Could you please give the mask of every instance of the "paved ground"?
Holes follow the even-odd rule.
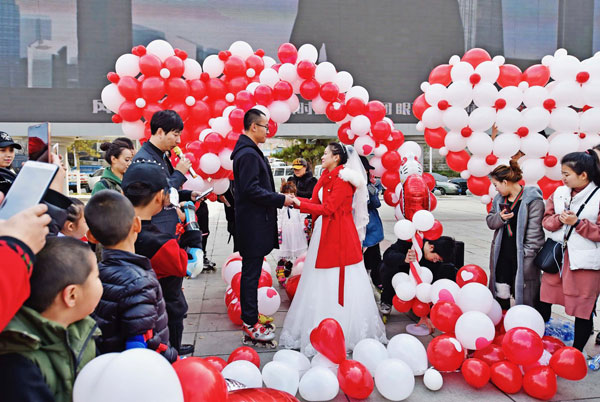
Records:
[[[226,359],[233,350],[241,345],[241,330],[229,321],[224,300],[225,283],[221,280],[220,267],[232,250],[232,244],[227,243],[228,237],[225,218],[221,204],[210,203],[210,223],[211,233],[209,237],[207,251],[210,258],[217,263],[220,271],[210,274],[202,274],[195,279],[184,282],[186,296],[189,306],[188,317],[185,323],[183,343],[196,343],[195,356],[217,355]],[[437,209],[434,213],[444,226],[444,234],[465,242],[465,263],[478,264],[487,270],[490,244],[492,233],[485,224],[485,208],[476,198],[465,196],[440,196]],[[522,391],[514,395],[507,395],[490,384],[478,391],[468,386],[459,373],[444,374],[444,385],[440,391],[432,392],[426,389],[422,381],[422,377],[417,377],[415,389],[407,401],[456,401],[484,399],[489,402],[496,401],[523,401],[532,399]],[[573,382],[558,378],[558,391],[552,401],[600,401],[600,373],[590,371],[588,376],[582,381]],[[392,208],[384,205],[380,210],[386,235],[381,249],[387,248],[395,239],[393,228],[395,221]],[[405,331],[406,325],[414,322],[408,315],[394,312],[386,326],[388,338]],[[276,325],[281,326],[289,304],[285,291],[281,291],[282,304],[275,318]],[[262,365],[270,361],[275,351],[258,348]],[[586,350],[590,356],[600,352],[591,340],[588,344]],[[385,399],[375,390],[368,401],[384,401]],[[353,400],[341,392],[334,401],[348,401]],[[554,315],[564,316],[564,310],[555,307]],[[433,337],[427,336],[420,338],[426,346]],[[274,270],[276,263],[273,257],[269,255],[268,260]],[[595,322],[595,328],[600,330],[600,322]]]

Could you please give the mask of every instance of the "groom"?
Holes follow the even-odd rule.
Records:
[[[291,197],[275,192],[271,168],[257,144],[266,142],[268,131],[268,120],[265,114],[257,109],[249,109],[244,116],[244,134],[239,137],[231,157],[233,162],[235,204],[236,241],[242,260],[242,268],[240,296],[244,332],[256,340],[255,335],[271,332],[258,322],[257,293],[258,283],[262,268],[263,258],[278,246],[277,223],[277,208],[292,205],[293,201]]]

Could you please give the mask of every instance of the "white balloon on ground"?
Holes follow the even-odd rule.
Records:
[[[352,354],[352,359],[361,363],[368,369],[372,376],[374,376],[378,365],[389,357],[387,348],[380,342],[371,338],[366,338],[358,342],[354,348]]]
[[[495,328],[491,319],[485,314],[479,311],[470,311],[464,312],[457,320],[455,326],[455,333],[456,337],[459,341],[466,349],[477,350],[485,348],[493,341],[495,334]]]
[[[380,394],[385,398],[392,401],[400,401],[409,397],[413,393],[415,382],[414,375],[411,368],[403,361],[399,359],[387,359],[380,363],[375,374],[375,385]]]
[[[285,363],[297,369],[301,377],[311,367],[309,359],[303,354],[297,351],[289,349],[281,349],[275,353],[273,357],[273,361]]]
[[[330,370],[325,367],[318,366],[310,368],[302,377],[299,384],[299,392],[302,398],[308,401],[328,401],[336,397],[339,391],[339,383],[336,376]]]
[[[431,294],[431,299],[434,304],[438,302],[440,298],[444,301],[448,301],[456,303],[457,297],[460,287],[453,280],[445,279],[439,279],[432,283]]]
[[[440,372],[433,368],[431,368],[425,371],[423,380],[424,384],[429,390],[434,391],[438,391],[443,385],[443,378]]]
[[[530,306],[524,305],[517,305],[510,308],[507,312],[504,318],[504,326],[507,332],[508,331],[513,328],[520,327],[524,327],[529,328],[536,332],[541,337],[543,337],[545,329],[545,324],[543,319],[539,312]]]
[[[493,297],[490,290],[486,286],[476,282],[472,282],[466,284],[459,289],[457,296],[456,303],[461,309],[463,313],[471,311],[478,311],[487,314],[492,306]]]
[[[276,361],[271,361],[264,365],[262,372],[262,378],[265,385],[269,388],[275,389],[286,392],[292,395],[295,395],[298,389],[300,379],[299,370],[284,362]]]
[[[408,364],[415,376],[424,374],[428,367],[426,350],[421,341],[414,336],[409,334],[398,334],[391,338],[387,347],[389,357],[393,359],[399,359]]]
[[[258,388],[262,387],[262,375],[258,367],[250,361],[244,360],[237,360],[228,364],[221,372],[224,378],[238,381],[250,388]]]
[[[242,261],[240,260],[234,260],[232,261],[231,261],[226,265],[222,271],[223,280],[229,285],[231,284],[231,281],[234,275],[241,271],[242,267]]]

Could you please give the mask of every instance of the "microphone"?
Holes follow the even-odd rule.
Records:
[[[173,149],[174,153],[181,159],[186,159],[185,156],[182,151],[178,146],[175,146]],[[191,175],[194,178],[199,177],[191,166],[188,171]]]

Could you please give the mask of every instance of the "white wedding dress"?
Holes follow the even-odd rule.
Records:
[[[352,350],[359,341],[366,338],[373,338],[383,343],[387,343],[385,328],[380,316],[369,277],[362,260],[356,264],[346,266],[344,296],[344,306],[338,305],[339,268],[316,269],[315,265],[321,237],[322,218],[319,216],[315,222],[314,228],[303,269],[297,290],[284,322],[279,343],[282,348],[298,349],[307,356],[314,356],[317,352],[310,343],[310,333],[324,318],[333,318],[339,322],[343,330],[347,350]],[[319,198],[322,199],[322,193],[319,191]]]

